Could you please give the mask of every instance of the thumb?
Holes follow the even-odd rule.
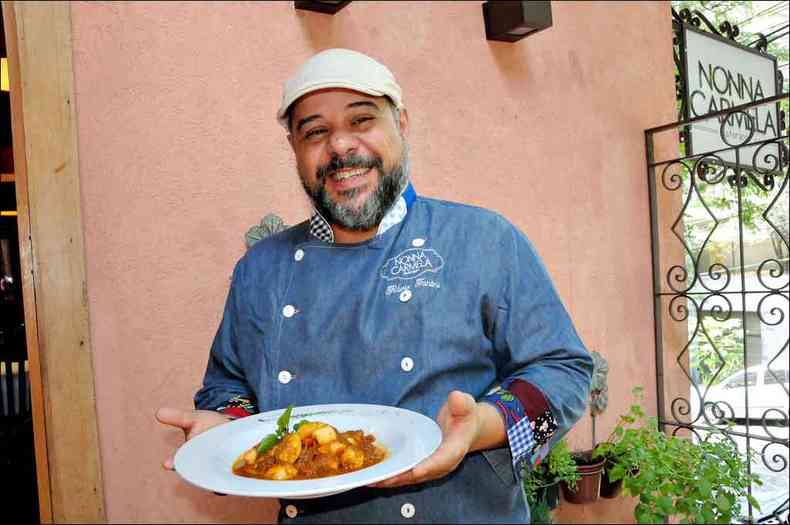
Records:
[[[452,391],[448,397],[447,406],[450,416],[455,417],[464,417],[470,415],[475,409],[476,403],[474,398],[469,394],[459,391]]]
[[[186,410],[164,407],[158,410],[155,415],[156,418],[160,423],[180,428],[187,432],[194,425],[194,418],[191,412]]]

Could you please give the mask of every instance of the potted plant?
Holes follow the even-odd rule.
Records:
[[[608,404],[608,389],[607,384],[608,364],[601,354],[595,351],[591,353],[593,360],[593,371],[592,375],[589,406],[592,420],[592,449],[572,453],[579,477],[576,486],[571,486],[567,483],[562,483],[562,489],[566,500],[571,503],[589,503],[598,499],[600,490],[601,476],[604,465],[604,459],[593,455],[596,448],[596,417],[604,411]]]
[[[600,487],[604,461],[603,459],[593,457],[591,449],[586,451],[574,452],[572,456],[579,478],[575,487],[570,484],[565,482],[561,483],[562,491],[566,500],[571,503],[578,504],[590,503],[596,501],[599,496]]]
[[[530,507],[533,523],[550,523],[550,511],[556,508],[559,503],[559,482],[565,482],[574,488],[580,476],[565,439],[561,439],[553,447],[544,460],[524,474],[523,485],[527,501]]]
[[[651,441],[650,428],[644,425],[633,427],[628,426],[645,420],[645,414],[640,404],[632,404],[627,413],[620,416],[616,426],[604,442],[597,444],[593,452],[593,456],[604,460],[604,465],[599,496],[606,498],[614,498],[621,492],[625,475],[635,475],[638,471],[637,456],[640,449],[647,443]],[[637,386],[632,392],[637,401],[641,401],[643,389]]]
[[[739,518],[741,498],[746,498],[759,510],[759,503],[747,492],[750,484],[762,484],[758,477],[748,473],[747,459],[742,457],[731,440],[717,430],[701,441],[679,436],[669,436],[659,430],[656,418],[647,416],[639,403],[630,408],[628,413],[621,417],[609,440],[599,445],[596,452],[599,456],[612,458],[613,464],[608,474],[612,481],[622,480],[625,494],[640,497],[633,513],[638,523],[663,523],[670,519],[686,523],[730,523]],[[633,393],[639,397],[642,389],[636,388]]]

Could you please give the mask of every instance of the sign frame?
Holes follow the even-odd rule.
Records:
[[[691,103],[689,95],[689,80],[687,58],[687,44],[686,37],[687,31],[701,35],[742,51],[747,52],[772,63],[774,94],[763,97],[766,99],[782,93],[782,84],[778,67],[778,60],[776,56],[760,51],[758,49],[741,44],[734,40],[713,32],[700,29],[695,25],[682,20],[675,19],[672,24],[676,35],[679,54],[676,61],[680,78],[678,93],[682,108],[682,119],[691,120]],[[709,153],[726,149],[749,148],[749,141],[741,145],[732,146],[723,141],[722,148],[702,153],[694,152],[691,129],[690,124],[682,129],[683,141],[686,145],[686,156],[704,156]],[[776,139],[783,137],[779,122],[781,109],[778,101],[775,106]],[[745,164],[742,159],[740,164],[722,160],[725,165],[738,169],[754,169],[759,167],[749,164]],[[710,111],[694,117],[696,118],[715,113]],[[748,102],[759,102],[760,99]],[[745,101],[735,105],[747,103]]]

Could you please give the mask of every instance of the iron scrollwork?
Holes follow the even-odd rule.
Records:
[[[660,246],[653,253],[678,254],[684,262],[654,260],[657,323],[668,322],[686,331],[686,339],[656,339],[657,361],[663,362],[663,346],[671,343],[674,360],[669,371],[664,367],[662,377],[674,372],[688,381],[688,395],[677,392],[666,401],[660,390],[659,421],[671,433],[688,432],[696,439],[704,439],[715,430],[753,453],[750,467],[765,475],[786,474],[790,467],[787,455],[789,443],[785,433],[775,430],[790,423],[787,407],[790,395],[785,377],[790,343],[785,328],[790,320],[790,211],[790,188],[788,135],[757,140],[750,108],[775,101],[761,101],[710,117],[719,119],[721,138],[725,141],[721,150],[649,163],[652,224],[655,232],[668,228],[671,235],[654,235],[654,244],[678,243],[670,250]],[[777,405],[758,409],[750,394],[748,403],[721,397],[721,381],[742,372],[744,387],[749,389],[747,371],[755,362],[763,364],[764,376],[780,387],[786,399]],[[733,237],[728,232],[735,232],[731,256],[723,259],[711,255],[711,247]],[[735,326],[739,335],[724,347],[720,339],[721,325]],[[676,16],[683,23],[708,26],[707,22],[690,11]],[[777,516],[786,523],[787,505],[762,509],[766,516]],[[725,126],[739,119],[742,134],[725,134]],[[657,202],[672,213],[659,224]],[[748,521],[764,521],[748,503]],[[687,125],[683,120],[660,129],[664,133]],[[730,427],[729,420],[746,419],[738,431]],[[729,39],[735,30],[731,27],[721,29]],[[761,345],[752,349],[756,332]],[[787,93],[774,99],[787,99]],[[647,147],[652,148],[650,132]],[[699,356],[704,351],[704,366]]]
[[[691,10],[684,8],[679,13],[672,9],[672,15],[675,20],[700,28],[703,23],[710,32],[723,37],[734,41],[740,34],[740,30],[738,26],[727,21],[722,22],[717,28],[704,14],[696,10]]]
[[[787,469],[788,465],[788,460],[782,454],[775,452],[769,458],[766,454],[769,448],[783,445],[782,443],[777,443],[772,441],[764,445],[760,453],[762,458],[763,463],[767,468],[773,472],[781,472]],[[787,444],[784,444],[784,447],[787,448]],[[780,465],[777,467],[773,466],[775,465]]]

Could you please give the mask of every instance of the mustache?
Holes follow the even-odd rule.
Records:
[[[368,157],[357,155],[350,155],[343,158],[336,156],[332,157],[328,163],[317,168],[316,173],[317,180],[321,181],[332,173],[342,169],[365,168],[372,168],[383,169],[383,160],[379,157]]]

